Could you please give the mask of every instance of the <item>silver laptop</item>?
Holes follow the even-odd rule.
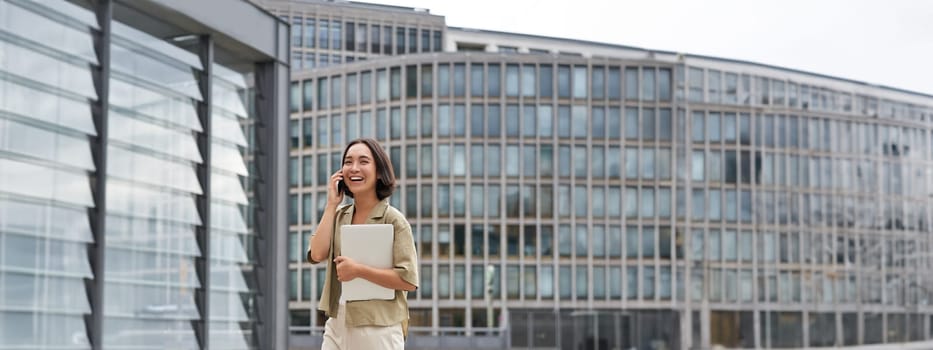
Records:
[[[362,224],[358,225],[341,225],[341,253],[357,262],[371,267],[385,269],[393,267],[393,252],[394,230],[391,224]],[[394,290],[380,286],[363,278],[357,278],[348,282],[342,282],[342,296],[346,301],[365,300],[389,300],[394,299],[395,294]]]

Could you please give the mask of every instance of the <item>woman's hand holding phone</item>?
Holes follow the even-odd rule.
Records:
[[[335,208],[343,201],[344,193],[342,186],[346,186],[342,183],[344,179],[342,174],[342,170],[339,170],[331,176],[331,186],[328,186],[327,193],[327,205]]]

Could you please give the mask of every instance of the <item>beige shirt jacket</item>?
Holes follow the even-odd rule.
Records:
[[[417,288],[419,284],[417,265],[417,256],[410,224],[402,213],[388,204],[388,199],[383,199],[371,211],[365,224],[390,224],[394,226],[393,260],[393,268],[403,280],[413,285]],[[396,290],[394,300],[371,300],[349,301],[345,304],[347,326],[393,326],[408,320],[409,316],[406,291]],[[336,318],[342,285],[337,279],[334,258],[341,255],[341,226],[351,224],[355,205],[344,205],[336,210],[335,223],[327,265],[325,281],[318,307],[329,317]],[[310,247],[306,259],[313,264],[320,263],[311,259]]]

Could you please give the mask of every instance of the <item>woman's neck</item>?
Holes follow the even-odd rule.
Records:
[[[364,211],[368,213],[370,210],[378,204],[379,200],[375,193],[367,195],[358,195],[354,196],[354,204],[356,207],[356,211],[360,212]]]

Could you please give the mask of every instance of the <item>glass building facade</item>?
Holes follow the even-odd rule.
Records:
[[[304,73],[292,86],[291,118],[290,203],[292,300],[316,305],[324,269],[302,263],[307,241],[324,208],[326,179],[339,165],[343,144],[357,137],[374,137],[386,146],[401,182],[391,202],[409,216],[421,259],[422,288],[410,296],[413,326],[473,328],[486,326],[484,294],[486,266],[494,267],[492,291],[496,313],[508,308],[512,347],[572,347],[586,341],[643,348],[660,341],[674,348],[707,345],[752,348],[785,348],[909,342],[930,340],[930,276],[929,119],[933,114],[933,97],[925,105],[903,103],[857,92],[858,88],[830,88],[777,75],[748,75],[740,64],[720,69],[658,61],[634,61],[553,56],[451,53],[398,59],[391,58]],[[575,310],[596,310],[596,315],[573,322]]]
[[[215,42],[211,30],[180,31],[180,26],[196,24],[196,10],[162,18],[146,14],[150,6],[170,6],[157,1],[107,2],[0,0],[0,349],[271,349],[276,335],[267,328],[274,323],[275,294],[285,290],[257,275],[260,264],[274,265],[274,258],[262,258],[272,250],[258,242],[273,240],[274,219],[263,212],[285,196],[256,183],[276,180],[274,168],[262,175],[256,172],[257,153],[274,150],[274,143],[256,141],[271,132],[255,127],[258,120],[273,125],[287,114],[254,103],[256,93],[275,101],[277,82],[256,79],[271,69],[258,62],[277,60],[254,47],[232,55],[226,43]],[[263,20],[274,28],[279,21],[248,4],[233,7],[244,12],[244,18]],[[169,41],[158,38],[168,32],[176,33]],[[268,31],[266,40],[274,41],[275,31]],[[287,83],[280,79],[282,93]]]
[[[442,19],[421,10],[355,3],[267,0],[259,3],[292,24],[292,82],[290,91],[288,253],[290,328],[295,349],[313,348],[325,321],[316,308],[326,271],[303,260],[324,207],[327,176],[339,167],[344,144],[357,137],[374,137],[386,147],[401,183],[390,201],[410,219],[421,261],[421,289],[409,294],[413,336],[407,343],[413,348],[437,348],[443,344],[465,344],[451,338],[430,344],[418,341],[435,335],[476,339],[496,333],[487,327],[504,327],[505,342],[487,348],[783,348],[832,347],[902,343],[933,347],[933,276],[933,240],[930,235],[933,96],[755,63],[564,39],[446,27]]]

